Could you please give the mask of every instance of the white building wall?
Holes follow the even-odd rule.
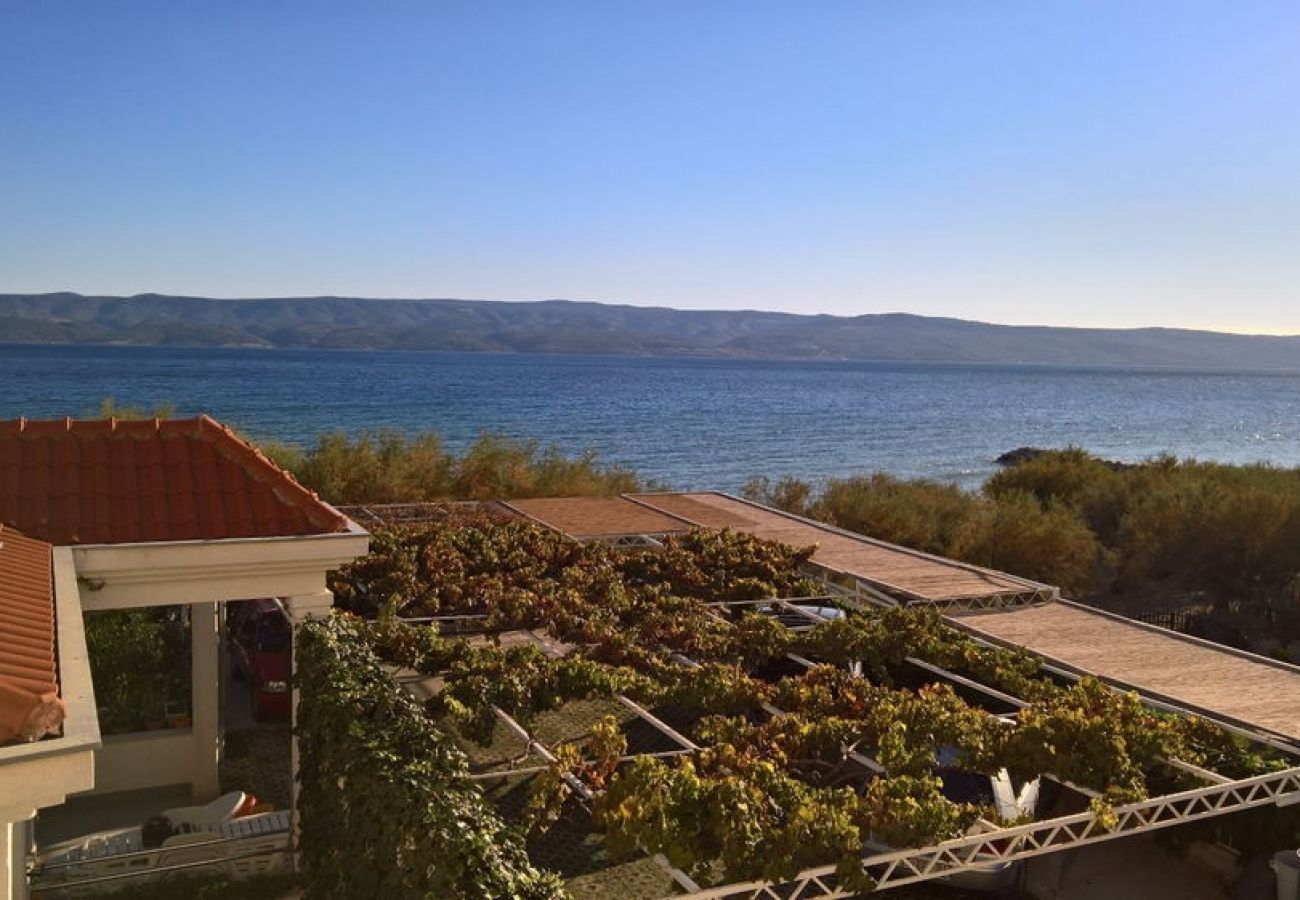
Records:
[[[184,728],[104,736],[102,747],[95,751],[95,788],[91,793],[96,794],[182,784],[196,785],[195,763],[198,757],[193,729]]]

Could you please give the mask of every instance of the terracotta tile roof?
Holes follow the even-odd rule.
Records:
[[[50,545],[24,536],[12,529],[0,526],[0,696],[0,744],[15,740],[33,740],[58,731],[64,716],[62,703],[58,698],[58,678],[55,651],[55,612],[52,582]]]
[[[184,420],[0,420],[0,521],[54,544],[126,543],[324,534],[346,530],[348,520],[305,488],[240,437],[209,417]]]

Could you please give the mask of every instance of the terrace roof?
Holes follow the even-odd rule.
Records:
[[[952,616],[955,623],[978,636],[1005,645],[1023,647],[1051,661],[1184,706],[1300,742],[1300,668],[1069,602],[1061,601],[1037,606]]]
[[[337,506],[338,511],[363,528],[373,528],[428,525],[445,521],[452,510],[497,512],[503,509],[497,501],[422,501],[399,503],[379,503],[341,505]]]
[[[576,498],[553,498],[500,501],[503,507],[577,539],[608,538],[629,535],[679,533],[688,531],[694,526],[689,521],[623,497],[580,497]]]
[[[1201,786],[1116,806],[1113,826],[1102,826],[1085,798],[1099,796],[1095,790],[1044,776],[1077,796],[1059,797],[1041,811],[1046,817],[1016,825],[990,822],[929,846],[886,849],[876,843],[864,847],[862,863],[878,889],[920,882],[970,870],[987,870],[1003,863],[1268,805],[1290,805],[1300,801],[1300,767],[1238,779],[1175,759],[1162,760],[1171,771],[1189,775]],[[843,880],[839,864],[814,866],[779,884],[752,880],[701,887],[659,855],[612,859],[603,850],[595,832],[572,825],[547,832],[528,852],[539,863],[560,873],[577,897],[655,898],[655,900],[754,900],[754,898],[832,900],[857,895],[861,889]],[[541,713],[527,727],[496,707],[498,723],[488,747],[471,743],[452,732],[470,760],[472,777],[505,815],[526,800],[522,780],[545,770],[555,757],[547,750],[562,743],[580,740],[601,715],[620,714],[618,706],[606,700],[578,700]],[[655,755],[657,758],[695,753],[699,748],[659,717],[672,711],[656,708],[652,712],[619,695],[614,699],[630,709],[621,710],[620,729],[629,737],[627,760]],[[832,598],[719,601],[705,604],[723,618],[729,610],[765,608],[769,615],[787,612],[807,622],[827,620],[826,608],[839,602]],[[534,644],[552,658],[565,655],[569,647],[535,631],[496,632],[502,646]],[[443,688],[443,678],[406,671],[398,677],[422,701]],[[966,686],[995,695],[996,691],[935,666],[928,672],[957,686]],[[853,762],[879,772],[874,761],[860,753],[848,754]],[[461,616],[435,617],[418,621],[458,625]],[[638,732],[663,741],[657,748],[632,739]],[[569,781],[577,796],[589,798],[581,781]],[[807,668],[815,663],[792,655],[787,659]],[[765,703],[762,708],[771,716],[783,711]],[[462,637],[472,643],[485,640],[484,636]],[[679,662],[695,665],[682,655]]]

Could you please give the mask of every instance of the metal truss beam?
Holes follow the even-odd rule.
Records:
[[[1272,804],[1283,806],[1300,802],[1300,767],[1279,772],[1160,797],[1116,807],[1116,827],[1107,831],[1090,811],[942,842],[934,846],[866,855],[862,866],[875,881],[877,890],[930,880],[962,872],[1138,834]],[[735,898],[778,900],[835,900],[857,896],[861,891],[847,887],[831,865],[806,870],[796,878],[781,884],[758,882],[735,883],[691,893],[676,900],[729,900]]]
[[[842,571],[821,564],[809,562],[805,564],[805,571],[843,598],[869,603],[876,606],[898,606],[901,600],[887,592],[878,584],[855,574]],[[905,600],[920,599],[917,595],[906,594]]]
[[[1059,597],[1055,589],[1044,588],[991,594],[946,597],[940,599],[911,601],[906,605],[929,607],[934,608],[944,614],[990,612],[1034,606],[1057,601]]]
[[[629,534],[580,536],[574,539],[583,544],[600,543],[615,547],[630,548],[663,547],[663,538],[667,537],[667,533],[658,533],[654,534]]]

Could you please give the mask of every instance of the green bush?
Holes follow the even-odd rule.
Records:
[[[1198,590],[1226,601],[1247,601],[1265,596],[1279,597],[1287,593],[1300,569],[1300,482],[1270,470],[1256,468],[1252,478],[1220,467],[1198,466],[1188,467],[1136,502],[1124,514],[1118,539],[1122,577],[1127,585],[1167,577],[1188,590]]]
[[[813,495],[813,488],[809,483],[786,475],[774,483],[766,477],[756,477],[749,480],[742,488],[742,495],[747,499],[783,510],[798,515],[807,515],[811,512],[810,505]]]
[[[844,528],[934,554],[951,555],[969,541],[968,532],[975,527],[984,505],[981,499],[955,486],[923,480],[904,481],[880,473],[865,477],[856,477],[830,481],[810,507],[813,516]]]
[[[1069,593],[1085,594],[1096,588],[1098,565],[1103,551],[1100,544],[1077,510],[1058,500],[1040,501],[1028,491],[1007,492],[982,510],[976,525],[967,531],[961,543],[954,546],[952,555],[959,559],[1061,587]]]
[[[312,450],[287,459],[282,448],[276,452],[277,462],[289,468],[302,483],[334,502],[366,502],[379,503],[412,502],[449,494],[451,490],[451,472],[454,460],[443,447],[439,436],[430,433],[408,438],[396,432],[382,431],[375,433],[363,432],[353,440],[339,431],[321,436]]]
[[[982,493],[996,500],[1020,492],[1029,492],[1043,504],[1060,503],[1078,511],[1100,540],[1107,541],[1114,539],[1121,518],[1135,496],[1140,496],[1148,486],[1142,483],[1145,479],[1132,470],[1120,469],[1076,447],[1060,451],[1053,451],[998,472],[985,483]]]
[[[105,419],[114,418],[121,420],[166,419],[175,418],[176,408],[170,404],[157,404],[151,409],[138,405],[121,405],[111,396],[102,398],[98,406],[88,411],[85,417]]]
[[[187,704],[190,696],[190,650],[189,631],[173,607],[93,612],[84,615],[88,655],[102,730],[107,734],[134,732],[162,724],[168,699]]]
[[[452,496],[470,499],[491,499],[515,497],[608,495],[640,490],[643,485],[631,470],[602,466],[594,452],[589,451],[577,457],[567,457],[554,447],[544,448],[535,440],[520,441],[497,435],[483,434],[455,464]]]
[[[1057,585],[1084,599],[1101,600],[1111,593],[1202,596],[1213,608],[1198,624],[1216,638],[1245,646],[1265,638],[1285,643],[1300,639],[1300,470],[1260,465],[1234,466],[1161,456],[1137,465],[1119,465],[1098,459],[1077,448],[1050,452],[997,473],[976,493],[928,481],[904,481],[882,474],[830,480],[817,491],[797,479],[754,479],[744,489],[750,498],[892,542]]]
[[[321,436],[313,447],[305,451],[282,444],[268,443],[262,448],[277,464],[293,473],[299,481],[333,503],[390,503],[453,499],[491,499],[567,495],[606,495],[639,490],[645,487],[632,471],[602,465],[593,451],[571,457],[533,441],[523,441],[484,433],[460,457],[445,449],[437,433],[428,432],[410,437],[394,431],[362,432],[353,438],[339,431]]]
[[[312,900],[382,897],[388,900],[512,900],[557,900],[565,895],[557,877],[531,866],[519,835],[506,825],[469,777],[465,757],[448,736],[427,717],[418,702],[389,675],[352,621],[342,615],[303,624],[298,633],[298,680],[303,687],[298,714],[301,790],[298,802],[306,896]]]
[[[986,482],[983,491],[994,499],[1020,492],[1028,492],[1044,503],[1056,501],[1081,510],[1095,494],[1102,492],[1120,476],[1110,465],[1074,447],[1061,451],[1051,452],[1000,471]]]

